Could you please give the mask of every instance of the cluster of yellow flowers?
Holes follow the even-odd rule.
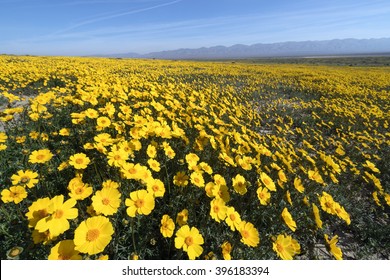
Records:
[[[256,65],[217,63],[69,58],[12,57],[0,56],[0,99],[11,105],[29,97],[27,107],[5,108],[0,111],[0,118],[7,130],[0,132],[0,151],[2,159],[20,149],[20,158],[14,166],[2,166],[2,174],[11,175],[2,182],[1,198],[4,203],[25,203],[25,213],[34,243],[52,246],[48,259],[77,259],[106,252],[113,239],[122,240],[118,228],[126,220],[131,221],[133,254],[142,255],[142,245],[138,246],[134,231],[141,223],[152,224],[154,229],[159,228],[162,240],[174,238],[174,247],[187,253],[189,260],[202,256],[204,249],[219,250],[223,259],[232,259],[240,241],[255,259],[264,238],[270,252],[283,259],[290,259],[302,253],[302,235],[322,232],[329,251],[337,259],[343,258],[335,235],[330,241],[327,233],[334,217],[350,225],[353,219],[345,202],[354,188],[349,182],[363,181],[377,207],[389,207],[390,193],[381,182],[378,151],[390,144],[388,89],[390,85],[390,72],[386,69],[358,69],[281,65]],[[219,237],[210,232],[210,227],[221,229]]]

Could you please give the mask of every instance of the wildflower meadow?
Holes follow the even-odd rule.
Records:
[[[0,259],[115,259],[192,259],[388,259],[390,254],[389,206],[390,202],[390,68],[383,66],[324,66],[320,65],[173,61],[95,58],[0,56]]]

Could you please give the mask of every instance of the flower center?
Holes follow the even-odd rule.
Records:
[[[102,204],[107,205],[111,202],[110,201],[108,198],[103,198],[102,200]]]
[[[21,178],[20,182],[24,184],[28,182],[29,181],[29,177],[24,176],[24,177]]]
[[[127,171],[131,174],[136,174],[137,172],[138,171],[134,168],[132,168]]]
[[[269,185],[270,183],[270,182],[266,177],[263,181],[265,185]]]
[[[83,193],[84,190],[83,187],[80,187],[75,189],[75,193],[79,195]]]
[[[82,164],[83,163],[83,159],[82,158],[78,158],[74,161],[78,164]]]
[[[190,236],[189,236],[185,238],[185,242],[187,246],[191,246],[194,242],[192,237]]]
[[[101,232],[97,229],[90,229],[89,231],[88,229],[87,236],[87,241],[91,241],[90,242],[94,241],[99,237],[100,233]]]
[[[139,208],[143,207],[144,203],[144,200],[143,199],[139,199],[135,201],[135,205],[138,209]]]
[[[250,236],[249,232],[247,230],[243,230],[241,233],[242,237],[246,239],[247,238]]]
[[[64,213],[62,209],[58,209],[58,211],[57,209],[54,215],[55,218],[58,219],[62,218],[62,217]]]
[[[325,205],[327,208],[332,208],[332,203],[330,202],[326,202]]]
[[[115,155],[114,158],[116,160],[121,160],[121,156],[119,155]]]
[[[260,199],[264,199],[264,193],[260,192],[262,193],[259,193],[258,195]]]
[[[229,216],[232,221],[235,221],[236,220],[236,216],[233,214],[232,214]]]
[[[215,205],[213,208],[213,211],[216,213],[218,213],[220,209],[219,206]]]
[[[284,251],[284,247],[280,244],[279,243],[275,246],[277,247],[277,251],[279,252],[283,252]]]
[[[41,154],[37,155],[36,159],[37,157],[37,160],[42,160],[46,157],[44,156],[46,155]]]

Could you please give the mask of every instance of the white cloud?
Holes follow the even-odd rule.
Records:
[[[61,30],[54,32],[54,34],[58,34],[67,32],[75,29],[79,27],[92,24],[98,22],[104,21],[110,19],[121,17],[129,15],[141,13],[156,9],[163,7],[172,5],[180,2],[183,0],[177,0],[169,2],[168,2],[144,8],[131,10],[122,12],[118,12],[104,15],[98,15],[89,19],[79,22],[73,25]]]

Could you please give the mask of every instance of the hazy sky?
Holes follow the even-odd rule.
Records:
[[[82,55],[136,52],[141,53],[182,48],[195,48],[205,46],[265,43],[292,41],[319,40],[351,38],[375,38],[390,37],[390,0],[384,0],[220,0],[6,0],[0,0],[0,53],[47,55]]]

